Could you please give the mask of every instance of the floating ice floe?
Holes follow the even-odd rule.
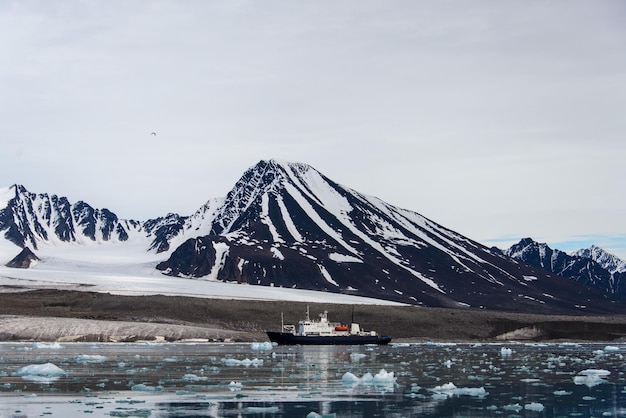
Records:
[[[500,351],[502,357],[503,356],[510,356],[513,354],[513,350],[511,348],[503,347],[502,347]]]
[[[138,384],[131,387],[132,392],[133,391],[146,392],[159,392],[163,390],[163,386],[151,386],[144,384]]]
[[[615,351],[619,351],[620,349],[620,347],[616,346],[611,346],[609,345],[604,347],[604,351],[609,352]]]
[[[582,371],[578,375],[574,377],[574,383],[577,385],[585,385],[589,387],[593,387],[607,382],[605,379],[605,377],[609,376],[611,372],[607,370],[601,369],[587,369]]]
[[[233,381],[232,381],[228,384],[228,388],[232,391],[234,391],[241,390],[243,386],[241,382]]]
[[[76,357],[76,360],[81,363],[102,363],[106,361],[107,357],[100,355],[87,355],[81,354]]]
[[[194,374],[184,374],[182,378],[183,381],[193,382],[204,381],[208,380],[208,377],[200,376],[198,376]]]
[[[565,396],[573,394],[571,393],[573,392],[562,390],[558,390],[553,392],[553,394],[556,396]]]
[[[523,407],[518,403],[514,404],[505,405],[502,409],[509,411],[519,412],[519,411],[523,410]]]
[[[351,361],[355,362],[360,360],[363,358],[367,357],[367,355],[362,353],[351,353],[350,356]]]
[[[264,360],[256,358],[252,359],[245,358],[247,359],[240,360],[232,358],[225,358],[220,361],[225,365],[228,366],[258,366],[263,365],[263,361]]]
[[[271,350],[273,346],[274,345],[270,342],[265,342],[259,343],[255,342],[251,344],[251,349],[256,350]]]
[[[469,387],[460,388],[455,385],[451,382],[436,387],[431,390],[435,393],[435,397],[440,397],[463,396],[461,395],[469,396],[484,397],[488,395],[484,387],[479,387],[475,388]]]
[[[47,363],[45,364],[36,364],[25,366],[17,370],[13,375],[19,376],[23,379],[44,384],[49,384],[68,374],[64,370],[51,363]]]
[[[394,376],[394,372],[388,372],[382,368],[375,376],[368,372],[360,378],[353,374],[354,373],[346,372],[342,377],[342,383],[346,386],[366,385],[385,386],[394,385],[397,379]]]
[[[62,349],[63,347],[62,345],[57,342],[50,343],[38,342],[34,342],[32,346],[35,349]]]
[[[51,363],[44,364],[36,364],[25,366],[17,370],[15,373],[16,376],[37,376],[54,377],[58,377],[63,376],[67,374],[64,370],[55,365]]]
[[[538,412],[542,412],[544,409],[545,408],[543,404],[536,402],[530,402],[532,403],[525,404],[524,407],[525,410],[533,411]]]

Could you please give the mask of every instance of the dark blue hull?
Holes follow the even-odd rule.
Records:
[[[285,333],[268,331],[267,334],[270,340],[280,345],[356,345],[377,344],[381,345],[388,344],[392,339],[388,336],[351,335],[341,336],[298,336],[291,333]]]

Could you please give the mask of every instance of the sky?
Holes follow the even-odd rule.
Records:
[[[210,198],[225,196],[245,170],[264,158],[307,163],[340,184],[416,212],[481,243],[505,248],[525,236],[567,251],[598,244],[626,260],[626,165],[626,2],[597,0],[421,1],[322,0],[309,2],[279,1],[80,0],[0,1],[0,188],[22,183],[30,192],[54,194],[114,211],[120,218],[145,220],[173,212],[189,216]]]

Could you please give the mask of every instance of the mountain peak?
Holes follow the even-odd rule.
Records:
[[[599,246],[593,245],[588,248],[577,251],[572,255],[590,259],[596,262],[612,273],[620,272],[621,273],[626,272],[626,261],[622,260],[616,256],[610,253]]]

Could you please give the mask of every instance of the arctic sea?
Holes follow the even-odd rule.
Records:
[[[321,417],[602,417],[626,416],[625,345],[587,344],[393,344],[386,346],[273,346],[269,344],[165,343],[100,344],[86,343],[0,343],[0,417]]]

